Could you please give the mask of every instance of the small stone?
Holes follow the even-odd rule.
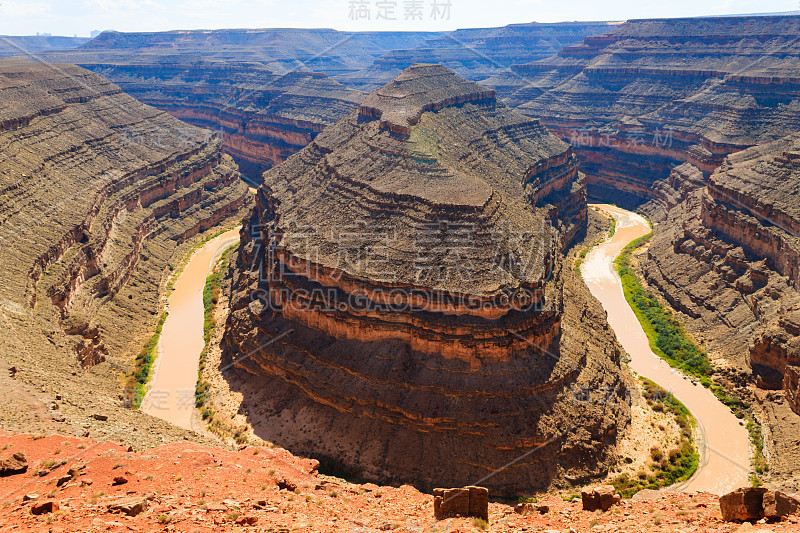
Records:
[[[98,414],[96,413],[92,415],[92,419],[93,418],[98,421],[106,421],[108,420],[108,416],[103,414]]]
[[[128,483],[128,479],[126,477],[122,476],[115,476],[113,480],[112,485],[116,486]]]
[[[73,479],[72,475],[67,474],[58,478],[56,484],[59,487],[67,483]]]
[[[77,477],[82,476],[86,468],[85,465],[76,465],[72,467],[66,472],[71,476],[73,477]]]
[[[23,502],[35,500],[39,498],[39,495],[35,493],[30,493],[23,496]]]
[[[224,505],[216,504],[207,504],[206,506],[206,510],[209,511],[227,511],[228,507]]]
[[[253,526],[257,524],[258,520],[257,516],[243,516],[236,519],[236,524],[242,526]]]
[[[514,512],[523,516],[535,513],[542,514],[547,514],[550,510],[549,505],[541,505],[533,503],[518,503],[514,508]]]
[[[93,484],[93,480],[90,478],[82,478],[81,480],[81,484],[85,486],[89,486]]]
[[[31,508],[31,513],[34,515],[39,515],[48,514],[57,511],[59,507],[57,502],[53,500],[46,500],[41,502],[33,504]]]

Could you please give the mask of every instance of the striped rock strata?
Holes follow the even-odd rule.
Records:
[[[779,140],[754,147],[728,157],[705,186],[688,178],[700,172],[687,164],[675,170],[668,183],[660,184],[673,199],[684,198],[668,211],[665,222],[656,226],[654,239],[643,267],[647,280],[663,294],[709,351],[729,379],[740,384],[757,386],[745,392],[764,407],[759,416],[766,427],[766,441],[772,475],[782,480],[800,467],[793,446],[800,428],[800,326],[800,162],[800,134],[795,133]]]
[[[499,76],[483,83],[496,88],[509,104],[521,112],[541,119],[555,134],[570,141],[579,157],[592,196],[635,204],[660,196],[652,189],[653,181],[666,178],[673,166],[689,161],[708,177],[729,154],[759,144],[775,140],[800,129],[800,46],[796,38],[800,29],[800,16],[752,16],[707,18],[632,20],[605,34],[586,38],[580,45],[568,46],[551,58],[512,66],[513,75]]]
[[[65,366],[64,357],[78,359],[83,366],[91,366],[108,359],[122,368],[130,365],[142,342],[142,328],[151,329],[158,306],[159,288],[167,264],[179,244],[236,213],[249,199],[234,162],[221,152],[221,142],[206,131],[185,124],[160,111],[137,102],[107,80],[73,65],[46,66],[6,59],[0,63],[0,226],[3,242],[0,252],[3,274],[0,296],[5,326],[14,332],[0,340],[0,352],[25,366],[27,356],[43,362],[52,356]]]
[[[356,475],[417,484],[422,487],[468,485],[472,481],[506,493],[602,475],[612,455],[616,434],[628,418],[619,366],[619,351],[599,308],[563,261],[563,252],[586,227],[585,191],[570,147],[549,133],[538,121],[513,113],[497,100],[493,91],[462,79],[442,66],[416,64],[367,98],[361,108],[322,132],[309,146],[265,174],[254,211],[244,229],[234,279],[226,346],[237,366],[264,381],[262,437]],[[608,402],[576,401],[575,392],[606,390]],[[495,470],[516,459],[513,468]]]

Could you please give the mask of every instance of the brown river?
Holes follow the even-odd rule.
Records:
[[[669,366],[666,362],[651,351],[647,337],[624,296],[620,280],[612,262],[628,243],[650,232],[649,224],[643,217],[615,206],[602,204],[594,206],[616,218],[616,231],[613,237],[590,251],[581,267],[583,278],[593,294],[607,311],[609,323],[623,347],[631,358],[630,367],[634,372],[655,382],[670,392],[689,409],[697,420],[699,428],[698,448],[700,453],[700,465],[694,476],[684,483],[672,488],[684,491],[706,491],[720,495],[741,486],[749,486],[750,460],[749,436],[746,429],[727,407],[720,402],[709,390]]]
[[[611,239],[593,248],[582,264],[582,275],[589,288],[608,313],[608,320],[623,347],[631,357],[630,368],[639,375],[649,378],[674,394],[692,413],[698,422],[699,436],[700,465],[695,475],[688,481],[674,488],[685,491],[706,491],[718,494],[749,484],[750,461],[749,438],[746,429],[735,416],[706,389],[672,368],[650,350],[647,337],[624,296],[619,278],[613,267],[613,260],[628,243],[650,232],[648,221],[636,214],[611,205],[595,205],[616,219],[616,233]],[[216,260],[224,249],[239,240],[238,228],[222,234],[208,242],[194,254],[176,282],[168,304],[169,315],[163,327],[151,385],[142,405],[142,410],[186,429],[201,430],[194,408],[194,393],[200,354],[204,345],[202,293],[206,278]]]
[[[194,410],[194,393],[197,379],[200,354],[204,346],[204,310],[202,295],[206,279],[218,257],[225,249],[239,240],[239,228],[226,232],[210,240],[194,253],[175,283],[167,307],[169,314],[164,324],[159,341],[157,358],[154,364],[150,387],[142,403],[142,411],[187,429],[201,430]]]

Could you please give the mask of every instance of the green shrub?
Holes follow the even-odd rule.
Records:
[[[664,308],[656,297],[645,290],[631,266],[631,258],[634,251],[648,242],[652,233],[631,242],[623,250],[615,261],[615,265],[620,276],[625,296],[647,335],[653,352],[664,359],[672,366],[700,379],[707,388],[712,383],[709,377],[713,370],[706,353],[689,339],[681,323],[674,317],[670,311]]]
[[[164,311],[158,320],[154,334],[148,340],[137,356],[134,362],[134,368],[127,377],[126,382],[126,388],[132,395],[131,408],[138,409],[141,405],[144,395],[145,388],[151,376],[152,366],[156,356],[158,344],[168,313]]]
[[[686,407],[667,391],[648,379],[641,378],[643,389],[643,396],[652,409],[672,414],[677,424],[682,428],[680,446],[671,450],[665,455],[661,449],[656,447],[651,449],[650,454],[654,462],[651,468],[652,474],[643,470],[638,472],[634,479],[624,474],[614,479],[612,483],[620,495],[627,498],[639,491],[645,489],[656,489],[684,481],[690,478],[696,470],[699,462],[699,455],[693,443],[692,434],[692,428],[694,421]]]
[[[211,385],[203,378],[208,352],[214,330],[216,326],[214,315],[221,293],[221,286],[223,277],[227,268],[231,252],[238,247],[238,243],[226,249],[221,255],[220,259],[209,276],[207,276],[203,292],[204,318],[204,346],[201,352],[195,394],[195,404],[196,408],[202,408],[206,405],[208,392]],[[214,414],[210,409],[203,409],[203,419],[207,420]]]

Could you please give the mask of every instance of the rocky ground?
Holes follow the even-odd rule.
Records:
[[[86,438],[0,433],[0,460],[22,450],[29,464],[26,473],[0,478],[0,531],[83,531],[259,531],[278,532],[301,531],[479,531],[483,525],[468,517],[436,521],[433,517],[433,497],[406,485],[394,487],[354,483],[316,473],[316,461],[296,457],[281,448],[251,447],[230,451],[184,443],[163,445],[144,452],[130,452],[125,447]],[[774,524],[725,523],[721,519],[717,497],[706,493],[692,494],[647,491],[612,507],[607,513],[583,511],[580,497],[569,502],[570,493],[545,494],[537,503],[548,510],[523,516],[514,512],[514,502],[492,501],[489,505],[489,529],[493,531],[554,532],[675,532],[796,531],[799,526],[796,516]],[[32,510],[48,509],[47,501],[55,502],[52,512],[35,515]]]

